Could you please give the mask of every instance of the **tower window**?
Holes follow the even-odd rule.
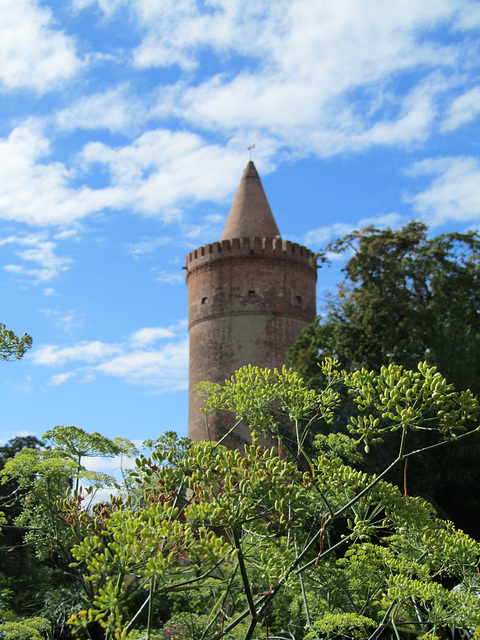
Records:
[[[300,304],[302,303],[302,296],[298,295],[297,294],[296,299],[297,303]]]
[[[254,298],[255,296],[255,292],[254,290],[250,290],[248,293],[248,297],[250,298]]]
[[[203,297],[201,301],[202,306],[203,305],[207,303],[208,302],[208,298],[207,297]]]

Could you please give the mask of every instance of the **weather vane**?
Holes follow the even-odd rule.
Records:
[[[250,161],[252,161],[252,150],[255,149],[255,144],[253,144],[249,146],[248,149],[250,153]]]

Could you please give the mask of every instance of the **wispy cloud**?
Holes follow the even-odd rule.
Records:
[[[219,2],[210,14],[201,13],[196,3],[162,3],[161,10],[147,2],[136,3],[148,36],[137,52],[137,62],[149,66],[176,64],[195,67],[206,43],[218,52],[228,51],[243,57],[244,65],[238,73],[218,73],[193,86],[187,86],[183,80],[162,94],[158,106],[158,114],[173,114],[203,129],[233,135],[237,132],[256,131],[265,139],[308,153],[324,156],[367,149],[373,145],[403,145],[424,140],[437,115],[437,97],[449,88],[448,76],[465,54],[459,47],[428,39],[433,26],[447,25],[468,10],[468,3],[438,3],[434,5],[410,1],[374,2],[366,5],[358,0],[334,3],[298,1],[260,2],[254,11],[249,3]],[[393,77],[409,76],[408,90],[398,89]],[[413,83],[413,70],[418,75]]]
[[[389,227],[394,228],[398,228],[404,221],[398,213],[392,212],[391,213],[379,215],[361,219],[355,225],[342,223],[336,223],[324,226],[311,230],[304,236],[303,243],[309,247],[323,249],[327,243],[351,233],[356,230],[372,225],[378,228],[384,228]]]
[[[98,93],[83,98],[71,106],[58,112],[55,117],[56,124],[62,129],[69,130],[78,128],[89,129],[107,129],[112,132],[127,131],[133,127],[136,128],[143,123],[147,115],[146,108],[138,98],[129,89],[128,85],[123,85]]]
[[[179,269],[175,272],[171,272],[163,270],[155,270],[155,277],[154,275],[156,281],[173,285],[179,285],[185,283],[185,276],[183,272],[179,272]]]
[[[188,372],[188,340],[185,333],[185,323],[180,323],[171,327],[148,327],[137,330],[122,343],[107,343],[99,341],[83,341],[72,346],[44,345],[38,347],[29,354],[29,358],[35,365],[51,367],[68,367],[67,371],[53,375],[48,384],[57,386],[73,379],[79,382],[94,381],[100,374],[123,379],[127,383],[140,385],[146,388],[161,392],[187,389]]]
[[[121,346],[109,344],[100,341],[85,341],[73,346],[60,348],[54,345],[46,345],[38,347],[32,354],[33,363],[40,365],[55,366],[62,365],[69,362],[82,361],[88,363],[95,363],[102,359],[114,356],[121,352]]]
[[[159,391],[170,391],[183,390],[187,389],[188,347],[188,338],[175,343],[169,343],[162,348],[150,351],[139,351],[127,353],[97,365],[97,370],[106,374],[121,378],[133,383],[155,388]]]
[[[24,262],[21,264],[7,264],[3,267],[5,271],[26,279],[32,280],[37,284],[44,283],[53,279],[58,276],[61,272],[68,270],[73,262],[71,258],[67,256],[58,256],[55,252],[57,248],[57,242],[53,242],[46,233],[14,235],[0,239],[0,246],[4,246],[9,245],[15,247],[24,247],[19,248],[14,251],[16,257]],[[53,289],[46,289],[47,295],[51,295]],[[31,267],[32,263],[37,266]]]
[[[75,308],[67,310],[56,307],[40,308],[40,313],[46,318],[59,330],[64,334],[71,335],[79,328],[84,327],[85,318],[83,312]],[[55,292],[52,294],[48,294],[44,292],[47,295],[56,295]]]
[[[32,0],[2,0],[0,27],[0,81],[6,89],[31,88],[40,93],[47,91],[73,75],[81,65],[76,54],[74,39],[56,28],[51,11],[46,7],[41,7]]]
[[[444,122],[441,128],[443,132],[455,130],[459,127],[472,121],[480,115],[480,87],[476,86],[454,100],[449,108]]]
[[[438,226],[448,221],[480,223],[480,160],[475,157],[463,156],[457,157],[431,158],[415,163],[409,172],[413,176],[432,176],[432,180],[429,186],[423,190],[413,195],[407,195],[406,199],[413,207],[419,216],[432,226]]]
[[[52,376],[49,381],[49,386],[59,386],[65,383],[70,379],[74,377],[75,377],[75,373],[71,372],[65,372],[67,373],[63,373]]]
[[[115,206],[118,196],[113,189],[93,190],[85,186],[75,188],[72,184],[77,172],[58,161],[43,162],[51,153],[50,142],[44,134],[41,121],[30,119],[22,125],[15,128],[7,138],[0,139],[0,171],[2,178],[0,185],[0,218],[22,222],[35,226],[58,225],[68,225],[92,213],[109,206]]]
[[[165,0],[158,4],[147,0],[74,0],[75,12],[91,10],[93,4],[110,19],[121,8],[116,17],[142,41],[124,52],[129,72],[128,81],[112,81],[104,90],[74,98],[50,117],[18,123],[0,142],[0,218],[36,225],[71,225],[98,212],[122,210],[179,222],[187,208],[200,202],[226,203],[237,184],[247,139],[263,141],[256,161],[264,176],[286,157],[322,157],[363,152],[375,147],[408,147],[424,144],[435,131],[451,131],[478,116],[479,89],[474,71],[478,65],[477,8],[469,1],[425,3],[416,0],[362,1],[258,0],[219,0],[206,8],[194,0]],[[51,11],[28,0],[6,0],[9,10],[0,32],[0,58],[4,49],[4,81],[10,88],[31,82],[41,91],[76,72],[78,65],[74,40],[55,29]],[[53,150],[59,135],[72,135],[77,128],[94,131],[108,130],[113,137],[83,140],[68,157],[56,158]],[[153,67],[176,68],[169,81],[145,92],[134,74]],[[207,52],[216,61],[210,65],[201,64]],[[458,97],[452,102],[448,95],[454,86]],[[98,187],[100,172],[104,186]]]
[[[161,339],[170,338],[174,337],[174,332],[172,329],[160,327],[150,327],[148,328],[144,328],[137,331],[131,336],[131,343],[136,347],[143,347]]]
[[[303,242],[306,246],[314,248],[322,248],[330,241],[348,234],[354,230],[354,226],[349,224],[337,223],[324,226],[309,231],[305,236]]]
[[[130,206],[133,211],[149,215],[158,215],[167,220],[180,218],[179,206],[208,200],[217,201],[225,199],[236,185],[241,165],[237,148],[206,143],[200,136],[192,132],[157,129],[142,134],[129,145],[118,148],[109,146],[103,143],[90,143],[83,149],[82,158],[86,166],[103,165],[108,169],[112,183],[124,206]],[[208,167],[208,172],[202,171],[203,167]]]
[[[160,129],[144,133],[128,145],[117,147],[97,142],[88,143],[70,168],[58,161],[47,161],[51,152],[49,140],[44,133],[41,121],[29,120],[12,131],[8,138],[0,139],[0,172],[3,178],[0,184],[0,218],[22,222],[35,226],[60,225],[71,225],[99,211],[126,209],[145,215],[155,215],[167,221],[181,219],[181,207],[204,201],[224,201],[236,187],[243,162],[237,148],[206,143],[198,134],[180,131],[176,132]],[[102,164],[109,176],[110,186],[94,189],[85,185],[75,186],[80,174],[87,178],[88,174],[95,174]],[[203,167],[210,167],[208,172],[201,171]]]
[[[129,244],[127,249],[129,254],[130,254],[137,259],[142,256],[146,255],[150,255],[156,252],[159,248],[167,245],[172,243],[174,241],[168,237],[161,237],[159,238],[151,238],[144,240],[139,241],[135,243]]]

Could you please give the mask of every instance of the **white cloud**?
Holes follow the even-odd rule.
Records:
[[[0,81],[6,89],[31,88],[42,93],[54,87],[75,73],[79,65],[75,52],[74,40],[55,28],[52,12],[47,7],[41,7],[33,0],[1,0],[0,5],[1,14],[0,27]]]
[[[148,112],[151,95],[135,94],[135,70],[130,69],[129,82],[83,97],[46,120],[66,137],[78,128],[130,135],[129,144],[118,143],[118,136],[109,136],[109,143],[99,141],[103,132],[67,160],[53,161],[57,140],[49,140],[38,120],[25,121],[0,142],[0,218],[36,225],[71,225],[92,214],[123,209],[169,221],[181,219],[184,208],[201,201],[226,202],[237,186],[247,143],[261,140],[255,160],[263,176],[288,154],[296,158],[358,152],[374,146],[405,146],[424,143],[442,118],[445,131],[473,119],[478,112],[478,88],[469,88],[471,70],[477,65],[476,46],[463,43],[458,31],[472,29],[466,18],[473,15],[469,0],[426,2],[415,0],[338,0],[277,0],[217,0],[203,4],[194,0],[165,0],[158,4],[149,0],[74,0],[73,7],[78,11],[91,10],[94,4],[109,17],[118,11],[143,38],[142,44],[132,53],[137,67],[180,65],[169,86],[160,80],[157,105]],[[42,18],[42,28],[53,30],[51,13],[22,0],[18,5]],[[445,96],[454,84],[465,93],[452,103],[445,120],[443,113]],[[163,127],[144,131],[147,122],[158,118],[185,129],[174,131]],[[189,234],[205,232],[199,223],[190,227]],[[105,188],[91,188],[100,179],[108,182]],[[138,129],[144,132],[133,139],[132,130]],[[142,249],[138,244],[134,251],[138,256]]]
[[[443,131],[451,131],[456,129],[460,126],[472,121],[477,117],[480,112],[480,87],[477,86],[455,99],[451,105],[441,129]]]
[[[49,382],[49,386],[59,386],[63,384],[76,375],[72,372],[64,372],[66,373],[59,374],[52,376]]]
[[[75,309],[66,310],[57,308],[45,308],[40,310],[40,312],[61,331],[66,334],[73,334],[79,327],[83,327],[84,323],[84,314]]]
[[[62,129],[68,130],[77,128],[90,129],[107,129],[113,132],[124,131],[143,122],[146,116],[146,112],[140,100],[136,98],[127,85],[122,86],[89,96],[82,99],[74,105],[57,113],[56,118],[57,125]]]
[[[30,268],[22,264],[10,264],[4,265],[3,269],[10,273],[33,280],[36,284],[46,282],[56,277],[62,272],[68,270],[73,261],[71,258],[65,256],[61,257],[55,254],[57,243],[49,240],[47,234],[43,233],[37,234],[28,234],[17,236],[11,236],[0,240],[0,246],[5,245],[21,246],[28,248],[16,250],[15,255],[28,264],[31,263],[38,264],[37,268]],[[48,288],[45,295],[50,295],[53,290]]]
[[[430,79],[430,72],[442,70],[447,74],[459,63],[462,50],[428,37],[434,27],[447,24],[468,8],[468,3],[452,3],[445,0],[434,3],[419,3],[413,0],[374,1],[366,4],[358,0],[345,0],[337,2],[298,0],[294,2],[260,3],[252,20],[252,3],[218,1],[210,14],[200,13],[196,3],[190,1],[172,4],[158,8],[147,2],[135,3],[146,29],[152,29],[142,46],[149,48],[148,64],[166,64],[186,58],[185,64],[192,66],[205,44],[219,52],[226,49],[243,57],[242,72],[219,73],[193,86],[186,86],[183,81],[160,95],[158,114],[173,114],[197,126],[231,135],[235,132],[258,131],[265,138],[278,140],[279,144],[324,156],[346,151],[362,150],[372,145],[403,145],[425,139],[436,116],[436,96],[448,88],[449,82],[440,76]],[[396,79],[407,73],[410,92],[396,91]],[[155,63],[154,42],[158,42],[159,58]]]
[[[367,226],[372,225],[380,229],[389,227],[394,228],[398,228],[403,222],[402,217],[397,213],[392,212],[388,214],[379,215],[367,218],[361,219],[355,225],[344,223],[336,223],[320,227],[312,230],[307,233],[302,241],[305,246],[323,249],[327,243],[343,237],[353,232],[357,229],[361,229]],[[327,257],[331,260],[335,260],[344,259],[340,255],[329,252]]]
[[[161,237],[159,238],[153,238],[139,241],[135,243],[128,245],[128,251],[133,257],[137,259],[141,256],[146,255],[153,254],[158,248],[172,243],[172,239],[168,237]]]
[[[119,196],[112,189],[92,190],[87,187],[73,188],[71,183],[75,177],[75,171],[58,162],[42,163],[41,159],[50,153],[50,143],[41,131],[40,124],[32,119],[12,131],[8,138],[0,139],[0,173],[2,177],[0,184],[0,218],[40,226],[52,224],[61,225],[71,224],[81,218],[109,206],[115,206]]]
[[[72,5],[74,9],[79,10],[85,9],[85,8],[95,4],[98,4],[101,10],[109,17],[114,13],[117,8],[123,4],[124,4],[129,0],[72,0]]]
[[[60,162],[43,162],[44,158],[50,154],[50,143],[43,133],[39,121],[30,120],[12,131],[8,138],[0,139],[0,219],[13,220],[37,226],[56,225],[73,225],[83,218],[103,210],[129,209],[134,212],[146,215],[156,215],[168,221],[182,217],[180,207],[205,200],[223,201],[230,197],[238,183],[238,176],[243,168],[243,157],[235,145],[208,144],[199,135],[184,131],[175,132],[163,129],[148,131],[137,138],[129,145],[114,147],[98,142],[88,143],[74,161],[79,164],[70,168]],[[104,188],[92,189],[85,185],[75,186],[75,182],[82,178],[87,182],[89,173],[96,174],[99,165],[104,165],[110,176],[111,185]]]
[[[459,76],[451,74],[469,59],[473,69],[477,59],[475,46],[467,47],[457,38],[459,30],[468,31],[475,27],[477,11],[469,0],[426,2],[414,0],[376,0],[366,3],[361,0],[319,0],[313,4],[310,0],[217,0],[205,4],[192,0],[163,0],[160,4],[148,0],[131,0],[129,7],[145,39],[133,54],[138,67],[175,66],[187,71],[176,84],[160,86],[158,104],[150,115],[168,118],[174,115],[190,125],[228,136],[260,140],[268,158],[278,153],[279,147],[290,147],[298,155],[313,153],[322,156],[367,149],[373,145],[404,145],[425,141],[436,121],[439,98]],[[107,15],[124,4],[122,0],[99,1],[99,6]],[[204,56],[216,56],[213,74],[205,74]],[[438,38],[437,28],[443,29],[445,37]],[[76,0],[82,5],[91,4],[90,0]],[[144,200],[140,207],[152,206]],[[136,141],[144,147],[146,139]]]
[[[98,365],[97,370],[107,374],[122,378],[134,383],[156,387],[158,390],[167,391],[185,390],[188,386],[188,338],[176,343],[169,343],[161,349],[145,352],[135,352],[122,355]]]
[[[113,356],[117,354],[121,351],[119,346],[105,343],[98,341],[83,341],[76,346],[60,348],[53,345],[45,345],[38,348],[31,352],[31,358],[34,363],[40,365],[55,366],[64,364],[68,362],[81,361],[88,363],[94,363],[107,357]]]
[[[335,224],[320,227],[310,231],[305,235],[303,243],[308,247],[322,247],[330,241],[344,236],[352,232],[355,227],[349,224],[341,223],[333,223]]]
[[[80,382],[94,381],[99,374],[124,379],[127,383],[139,385],[159,392],[185,390],[188,385],[188,339],[185,334],[185,322],[167,328],[157,327],[147,327],[138,330],[122,343],[106,343],[99,341],[84,341],[72,346],[43,345],[30,352],[28,357],[36,365],[52,367],[68,366],[68,370],[55,375],[50,380],[49,385],[59,385],[73,378]],[[162,344],[154,346],[159,340],[166,341]]]
[[[449,221],[463,222],[480,220],[480,160],[474,157],[463,156],[459,157],[432,158],[415,163],[410,172],[411,176],[433,176],[431,183],[427,188],[415,195],[406,196],[406,201],[411,203],[416,212],[431,226],[437,226]]]
[[[175,285],[184,284],[185,281],[185,277],[184,273],[174,272],[170,272],[163,270],[155,270],[155,280],[159,282]]]
[[[341,70],[336,82],[350,84],[352,78],[369,81],[378,75],[422,61],[429,61],[445,53],[440,46],[432,47],[428,41],[416,37],[418,31],[455,17],[469,7],[467,2],[453,3],[443,0],[433,3],[419,3],[414,0],[374,0],[366,4],[360,0],[340,0],[334,3],[324,0],[313,3],[309,0],[278,0],[274,4],[269,0],[218,0],[208,6],[209,11],[202,11],[199,4],[193,0],[164,0],[161,4],[146,0],[135,0],[132,6],[146,35],[143,43],[136,51],[136,63],[140,66],[165,66],[175,64],[191,69],[198,65],[203,46],[219,52],[230,52],[257,59],[259,64],[304,77],[315,71],[315,77],[321,79]]]
[[[161,339],[170,338],[174,337],[174,333],[171,329],[160,327],[150,327],[148,328],[144,328],[137,331],[132,335],[131,340],[132,344],[136,347],[143,347],[148,345]]]
[[[110,171],[112,182],[117,193],[121,193],[124,206],[130,206],[134,211],[148,215],[161,214],[163,218],[169,220],[179,217],[179,205],[207,200],[218,201],[228,197],[238,182],[238,175],[243,162],[236,148],[228,146],[224,148],[215,144],[207,144],[199,135],[184,131],[172,132],[162,128],[142,134],[131,145],[118,148],[114,148],[102,143],[90,143],[83,149],[82,158],[86,166],[98,163],[106,165]]]
[[[405,221],[400,214],[393,212],[385,214],[380,214],[376,216],[365,218],[359,221],[358,227],[361,228],[371,225],[381,229],[389,227],[392,228],[399,228]]]
[[[32,436],[38,438],[40,441],[41,435],[37,433],[27,430],[20,430],[18,431],[2,431],[0,439],[0,446],[4,445],[9,441],[17,437],[19,438]]]
[[[88,470],[106,473],[113,475],[120,479],[114,472],[118,472],[122,469],[131,469],[135,468],[135,458],[129,458],[125,456],[104,457],[86,456],[82,459],[82,463]]]

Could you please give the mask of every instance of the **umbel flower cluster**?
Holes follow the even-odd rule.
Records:
[[[331,358],[322,364],[326,385],[320,393],[307,388],[297,372],[244,367],[223,386],[204,385],[207,424],[210,412],[227,409],[252,430],[252,444],[239,451],[212,441],[193,443],[169,434],[150,444],[151,454],[137,456],[135,470],[127,474],[122,493],[111,501],[86,508],[84,490],[75,483],[64,498],[67,479],[83,477],[82,457],[88,454],[89,435],[72,427],[58,428],[48,435],[53,448],[31,455],[27,501],[20,518],[38,554],[57,558],[58,566],[68,573],[78,596],[68,623],[79,638],[145,638],[187,640],[361,638],[441,638],[453,628],[469,636],[480,633],[480,579],[478,569],[480,544],[437,516],[431,504],[408,493],[407,461],[420,454],[418,434],[428,434],[427,449],[441,451],[453,441],[468,441],[478,429],[479,405],[469,392],[457,393],[435,369],[421,363],[414,372],[392,365],[376,373],[364,370],[348,374]],[[397,437],[398,451],[381,472],[371,475],[362,469],[363,460],[387,437]],[[97,435],[91,444],[107,453],[128,452],[126,441],[109,442]],[[401,489],[385,480],[396,467],[404,468],[406,481]],[[345,392],[353,399],[351,415],[343,426],[339,417]],[[2,473],[4,478],[20,478],[20,463],[15,457]],[[259,446],[260,438],[272,440],[274,447]],[[64,460],[63,471],[53,465],[54,458]],[[103,487],[108,479],[96,478]]]

